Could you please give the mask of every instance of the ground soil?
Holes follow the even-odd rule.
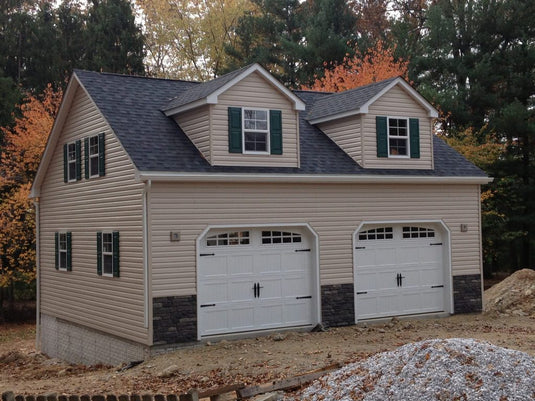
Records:
[[[257,384],[290,377],[328,366],[353,362],[379,352],[393,349],[410,342],[440,338],[473,338],[488,341],[495,345],[527,352],[535,357],[535,316],[531,308],[532,302],[525,302],[527,297],[535,297],[535,291],[526,293],[535,279],[535,274],[523,271],[501,286],[511,289],[507,292],[500,288],[486,291],[485,304],[489,310],[482,314],[458,315],[434,319],[395,319],[381,323],[329,329],[325,332],[286,332],[253,338],[200,344],[157,356],[133,368],[121,371],[120,367],[68,365],[56,359],[50,359],[35,351],[35,329],[33,325],[3,325],[0,329],[0,392],[10,390],[20,394],[35,394],[54,393],[61,394],[182,393],[192,388],[207,389],[221,385],[238,383]],[[522,303],[507,298],[519,296],[523,299]],[[503,304],[515,306],[504,309]]]
[[[3,327],[0,336],[0,389],[22,394],[38,394],[49,393],[66,394],[131,393],[180,393],[194,387],[205,389],[220,385],[240,382],[247,383],[263,383],[296,375],[337,363],[345,364],[379,352],[396,348],[404,344],[425,339],[461,337],[483,339],[496,345],[528,352],[535,357],[535,318],[528,316],[458,315],[440,319],[403,320],[374,325],[333,328],[325,332],[307,333],[291,332],[249,339],[226,341],[186,348],[156,357],[128,370],[117,372],[117,367],[89,367],[68,365],[35,352],[33,334],[35,329],[30,325]]]

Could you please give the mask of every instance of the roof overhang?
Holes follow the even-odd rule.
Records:
[[[365,114],[369,112],[369,107],[387,92],[395,86],[399,85],[419,104],[426,110],[427,114],[430,118],[437,118],[439,115],[437,110],[417,91],[402,78],[398,77],[360,107],[346,112],[333,114],[318,118],[309,120],[309,123],[314,125],[347,117],[360,114]]]
[[[292,92],[283,85],[258,63],[255,63],[228,82],[207,96],[198,100],[176,107],[163,111],[166,116],[172,116],[208,104],[217,104],[219,96],[233,86],[251,74],[256,72],[260,74],[281,93],[288,98],[293,105],[294,109],[298,111],[304,111],[306,107],[304,102]]]
[[[58,112],[48,139],[35,177],[31,189],[29,197],[34,198],[38,197],[40,193],[40,188],[48,167],[53,155],[55,147],[66,119],[73,99],[77,89],[81,84],[75,72],[73,72],[66,89]]]
[[[166,172],[139,172],[136,177],[143,182],[151,181],[172,182],[236,182],[259,183],[326,183],[371,184],[472,184],[480,185],[490,183],[494,179],[490,177],[466,176],[468,177],[448,176],[412,176],[390,175],[373,175],[369,174],[365,175],[317,175],[295,174],[262,174],[230,173],[188,173]]]

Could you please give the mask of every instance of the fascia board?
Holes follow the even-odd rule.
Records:
[[[304,111],[306,107],[305,103],[283,85],[261,66],[257,62],[246,70],[208,96],[209,101],[212,102],[217,103],[218,96],[245,78],[254,72],[258,72],[274,86],[294,103],[294,109],[300,111]]]
[[[177,107],[167,110],[163,110],[164,114],[168,117],[173,116],[198,107],[202,106],[206,104],[210,104],[209,98],[203,98],[196,101]]]
[[[258,183],[262,182],[266,183],[270,182],[281,183],[336,183],[375,184],[482,184],[486,184],[494,180],[489,177],[484,177],[470,176],[466,177],[448,176],[407,176],[385,175],[325,175],[259,174],[236,174],[214,173],[187,173],[153,172],[139,172],[137,177],[140,181],[185,182],[245,182]]]
[[[74,95],[78,87],[81,86],[80,82],[74,71],[73,74],[67,86],[56,118],[50,133],[48,137],[47,142],[32,185],[29,198],[35,198],[40,196],[40,187],[44,178],[44,175],[52,158],[55,147],[71,106]]]
[[[370,105],[376,101],[392,88],[397,85],[401,85],[410,96],[418,103],[427,110],[428,116],[432,118],[438,118],[438,111],[410,85],[402,78],[398,77],[373,97],[364,104],[361,108],[362,112],[367,112]]]

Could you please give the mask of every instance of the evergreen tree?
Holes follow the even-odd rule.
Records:
[[[227,64],[216,73],[222,73],[231,71],[239,67],[256,62],[260,63],[281,81],[291,87],[295,87],[297,83],[298,52],[301,35],[301,31],[298,21],[299,0],[252,0],[254,8],[239,19],[234,33],[237,37],[235,45],[227,45],[225,50],[231,58]]]
[[[86,68],[93,70],[131,74],[144,74],[144,66],[143,62],[144,54],[144,39],[140,27],[136,25],[132,4],[126,0],[92,0],[88,13],[87,29],[85,39],[87,46],[87,63]]]
[[[310,84],[318,78],[323,76],[323,72],[326,66],[342,63],[346,56],[353,56],[355,46],[357,42],[356,27],[356,16],[346,0],[307,0],[303,5],[300,15],[300,18],[304,40],[304,44],[300,55],[301,61],[300,66],[301,84]]]

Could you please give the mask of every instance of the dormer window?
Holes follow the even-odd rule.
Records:
[[[269,153],[269,129],[268,110],[243,108],[243,147],[244,153]]]
[[[408,157],[409,153],[408,119],[404,118],[388,118],[388,141],[389,157]]]
[[[282,132],[282,114],[281,110],[272,110],[249,108],[228,107],[228,114],[229,142],[229,153],[260,154],[283,155]]]
[[[420,147],[419,120],[414,118],[376,116],[376,123],[377,149],[377,157],[381,158],[420,158]]]

